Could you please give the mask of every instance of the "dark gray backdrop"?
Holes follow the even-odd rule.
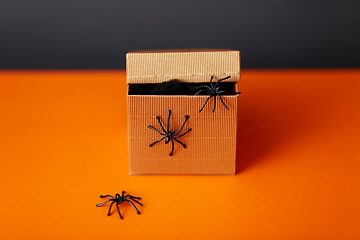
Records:
[[[139,0],[118,1],[110,0],[78,0],[64,1],[44,0],[0,0],[0,69],[76,69],[101,68],[112,69],[125,68],[125,53],[132,50],[187,48],[227,48],[240,50],[242,54],[242,68],[334,67],[360,67],[360,1],[307,1],[275,0],[271,1],[195,0],[172,1],[168,0],[153,1]]]

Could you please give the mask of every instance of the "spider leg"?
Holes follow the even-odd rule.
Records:
[[[135,199],[131,198],[131,200],[135,202],[141,206],[142,206],[144,205]]]
[[[199,88],[203,88],[204,87],[208,89],[210,89],[212,88],[207,85],[201,85],[203,86],[195,87],[196,89]],[[206,90],[206,89],[205,88],[205,90]]]
[[[224,92],[230,95],[242,94],[240,93],[242,92],[234,92],[226,91],[222,91],[217,93],[223,93]]]
[[[195,95],[197,95],[203,91],[206,91],[206,89],[202,89],[198,91]]]
[[[160,120],[159,116],[156,116],[156,118],[161,128],[164,132],[165,134],[166,132]]]
[[[113,201],[110,206],[109,209],[108,214],[106,215],[110,216],[110,214],[112,206],[115,202]]]
[[[131,204],[138,214],[140,214],[140,212],[136,207],[131,201],[132,200],[124,200],[130,203]]]
[[[128,194],[124,196],[127,197],[138,199],[141,199],[141,197],[136,197]]]
[[[126,200],[130,200],[129,199],[133,201],[142,206],[144,205],[135,199],[140,199],[135,197],[134,197],[130,195],[127,195],[125,196]]]
[[[175,138],[177,138],[181,137],[188,133],[188,132],[192,130],[192,128],[189,129],[184,133],[178,136],[175,136]],[[175,140],[176,140],[177,139],[175,139]]]
[[[226,77],[221,79],[217,81],[214,87],[216,88],[218,84],[218,83],[231,77],[232,76],[228,76]]]
[[[215,88],[214,87],[212,83],[212,81],[214,77],[215,76],[211,76],[210,82],[211,88]],[[215,86],[216,86],[216,85],[215,84]]]
[[[212,112],[214,113],[215,112],[216,100],[216,96],[214,96],[214,101],[213,108]]]
[[[100,195],[100,198],[110,197],[114,199],[116,198],[110,195]]]
[[[141,197],[136,197],[128,194],[123,197],[128,197],[132,199],[141,199]]]
[[[149,125],[148,128],[149,128],[157,132],[161,135],[165,135],[166,134],[162,133],[153,127]]]
[[[214,96],[211,96],[207,98],[204,104],[200,110],[199,109],[199,114],[201,112],[210,98]]]
[[[169,132],[170,118],[171,110],[168,110],[168,117],[167,128],[167,132]]]
[[[218,96],[220,99],[222,103],[225,107],[228,111],[229,109],[225,103],[220,95],[218,93]]]
[[[102,206],[110,201],[111,199],[108,200],[102,203],[96,205],[96,207],[98,207]]]
[[[127,198],[126,197],[128,198],[135,199],[141,199],[141,197],[136,197],[132,195],[128,194],[127,194],[123,197]]]
[[[117,211],[121,219],[123,219],[122,215],[121,215],[118,204],[117,202],[116,205]]]
[[[151,147],[155,144],[161,141],[167,137],[164,137],[150,144],[149,147]]]
[[[169,155],[170,156],[174,155],[173,154],[174,148],[174,141],[175,140],[171,139],[172,147],[172,149]]]
[[[181,127],[174,135],[178,134],[183,128],[186,122],[189,118],[189,116],[187,115],[185,115],[185,118],[183,123]]]
[[[179,140],[175,139],[174,140],[181,144],[184,148],[187,148],[187,146]]]

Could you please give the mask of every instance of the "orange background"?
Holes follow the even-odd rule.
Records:
[[[360,110],[360,69],[346,70],[243,70],[240,88],[237,153],[237,174],[233,176],[129,176],[127,159],[126,82],[124,71],[0,71],[0,157],[1,161],[0,228],[0,239],[155,239],[196,239],[318,239],[360,239],[360,233]],[[115,211],[111,217],[106,217],[108,206],[96,208],[96,204],[101,203],[100,194],[114,194],[123,190],[135,196],[141,196],[144,207],[140,207],[141,215],[137,215],[129,204],[120,205],[125,220],[120,219]]]

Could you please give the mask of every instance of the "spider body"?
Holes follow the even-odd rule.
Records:
[[[204,104],[199,111],[199,113],[203,110],[208,101],[212,98],[214,98],[213,111],[212,109],[213,114],[215,112],[216,102],[216,97],[219,97],[220,100],[226,109],[229,110],[229,109],[223,100],[221,96],[222,95],[225,93],[228,94],[239,94],[242,92],[235,92],[221,91],[221,86],[218,86],[218,84],[222,81],[227,79],[231,77],[232,76],[228,76],[224,78],[220,79],[214,84],[213,85],[212,81],[214,77],[213,75],[210,80],[210,86],[206,85],[204,85],[197,88],[201,89],[194,95],[197,95],[201,93],[201,92],[205,92],[208,95],[210,95],[206,100]]]
[[[169,140],[175,139],[175,131],[171,130],[169,132],[165,134],[165,144],[167,144],[171,141]]]
[[[100,207],[109,202],[111,202],[108,213],[107,215],[110,216],[111,214],[111,209],[113,204],[116,203],[117,212],[122,220],[123,218],[120,212],[119,205],[120,204],[125,202],[129,202],[139,215],[140,213],[140,212],[133,203],[134,202],[140,205],[141,206],[143,206],[143,204],[136,200],[140,200],[142,198],[138,197],[135,197],[131,195],[125,195],[125,191],[122,191],[122,195],[116,193],[115,197],[114,197],[110,195],[100,195],[100,198],[110,197],[110,199],[100,204],[97,204],[96,207]]]
[[[169,110],[168,113],[168,119],[167,126],[167,130],[164,128],[160,120],[160,118],[158,115],[156,118],[163,132],[161,132],[155,128],[149,125],[148,128],[149,128],[155,131],[161,135],[163,136],[163,137],[156,141],[150,144],[149,147],[151,147],[155,144],[165,139],[165,144],[168,144],[171,140],[172,146],[172,148],[170,153],[168,154],[171,156],[173,155],[174,147],[174,141],[178,142],[180,144],[185,148],[187,148],[187,147],[184,143],[177,139],[187,134],[187,133],[192,130],[191,128],[187,130],[187,131],[180,135],[178,135],[182,130],[186,122],[189,118],[189,116],[187,115],[185,115],[185,119],[181,127],[178,131],[170,130],[170,118],[171,110]]]

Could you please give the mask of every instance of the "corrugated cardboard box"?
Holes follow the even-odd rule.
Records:
[[[181,95],[132,95],[128,93],[127,97],[128,107],[128,123],[129,173],[134,175],[143,174],[204,174],[231,175],[235,174],[236,149],[237,109],[238,95],[225,95],[221,97],[229,108],[228,111],[217,97],[215,113],[213,113],[213,98],[209,100],[203,111],[199,114],[199,110],[209,96]],[[237,92],[237,83],[240,79],[240,52],[231,50],[201,50],[195,51],[134,52],[127,54],[127,84],[156,84],[173,79],[178,79],[184,82],[209,84],[210,78],[214,75],[214,82],[227,76],[232,76],[224,81],[234,82],[234,92]],[[155,116],[159,116],[164,128],[167,127],[168,110],[171,110],[170,121],[170,129],[178,132],[184,121],[185,115],[190,116],[180,134],[191,128],[193,129],[179,139],[188,147],[184,149],[181,144],[175,142],[173,156],[168,156],[171,149],[171,142],[166,145],[164,140],[150,147],[151,143],[162,138],[160,134],[153,130],[148,128],[149,125],[162,131]]]

